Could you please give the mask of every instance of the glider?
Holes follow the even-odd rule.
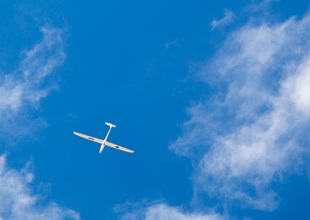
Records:
[[[110,127],[108,132],[104,140],[94,137],[77,132],[74,131],[73,133],[78,136],[82,138],[84,138],[91,141],[101,144],[101,146],[99,152],[100,153],[102,152],[105,146],[108,146],[112,148],[120,150],[126,152],[131,153],[135,152],[134,151],[123,147],[113,143],[107,141],[108,135],[109,137],[110,132],[113,127],[116,127],[116,125],[106,122],[104,123]]]

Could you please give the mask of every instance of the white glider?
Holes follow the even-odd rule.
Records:
[[[80,133],[74,131],[73,133],[78,136],[94,142],[101,144],[101,146],[99,152],[100,153],[102,152],[105,146],[109,146],[109,147],[123,151],[130,153],[133,153],[134,151],[112,143],[107,141],[108,135],[109,137],[110,132],[113,127],[115,127],[117,126],[110,123],[106,122],[104,123],[110,127],[108,132],[104,140],[94,137]]]

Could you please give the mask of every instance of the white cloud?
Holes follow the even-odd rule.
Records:
[[[295,105],[295,107],[303,113],[309,116],[310,112],[310,61],[310,57],[306,57],[304,62],[302,62],[296,71],[296,76],[290,76],[288,80],[283,83],[284,93],[285,96],[289,97],[291,102]]]
[[[307,132],[310,126],[310,37],[310,14],[306,14],[300,21],[292,18],[282,23],[256,25],[249,23],[230,35],[212,62],[207,64],[198,75],[212,87],[217,89],[217,95],[194,105],[189,109],[190,119],[183,126],[183,134],[169,147],[179,155],[192,157],[195,165],[194,182],[197,193],[206,193],[221,200],[226,204],[237,200],[244,206],[262,210],[274,210],[278,204],[278,199],[274,190],[270,185],[281,182],[283,177],[295,172],[306,171],[310,163],[303,159],[305,155],[309,156],[310,142]]]
[[[310,121],[310,12],[299,20],[293,17],[283,22],[265,22],[269,19],[251,18],[250,22],[229,34],[226,40],[213,59],[207,62],[197,75],[200,80],[205,81],[214,93],[206,99],[195,103],[188,110],[189,120],[183,123],[183,133],[168,147],[179,156],[186,156],[192,159],[194,171],[192,177],[194,194],[192,204],[200,207],[213,206],[205,203],[209,199],[218,213],[230,213],[230,207],[243,209],[274,210],[279,204],[276,185],[280,184],[292,174],[309,175],[310,138],[309,133]],[[223,215],[215,214],[206,210],[199,213],[195,208],[187,212],[178,207],[170,206],[164,203],[143,205],[143,207],[125,207],[126,213],[122,219],[226,219]],[[234,17],[232,11],[226,11],[224,18],[211,22],[213,28],[230,23]],[[267,7],[274,0],[265,0],[251,8],[254,13]]]
[[[52,89],[55,89],[55,85],[50,79],[55,70],[55,68],[63,64],[66,56],[63,50],[64,40],[64,35],[63,30],[56,28],[45,27],[41,29],[43,36],[41,41],[34,45],[32,49],[24,51],[22,54],[22,59],[18,68],[14,71],[10,73],[0,73],[0,125],[1,135],[4,139],[7,136],[15,137],[21,134],[21,136],[32,128],[38,126],[34,124],[44,125],[43,121],[38,118],[34,120],[28,120],[28,114],[30,114],[39,107],[40,100],[48,95]],[[20,130],[20,133],[15,131]]]
[[[233,20],[235,17],[234,13],[229,9],[225,9],[224,12],[224,17],[218,20],[214,20],[211,22],[211,26],[212,28],[216,28],[220,26],[224,26],[230,24]]]
[[[168,206],[164,204],[159,204],[147,208],[146,217],[145,215],[145,220],[153,220],[157,219],[168,220],[217,220],[224,219],[219,216],[215,214],[207,214],[209,215],[198,213],[190,213],[182,212],[179,208],[175,207]]]
[[[268,12],[270,11],[266,10],[268,7],[269,9],[272,4],[272,3],[280,1],[278,0],[255,0],[256,4],[251,4],[246,7],[247,9],[248,10],[252,12],[259,12],[264,11]]]
[[[145,207],[137,207],[133,204],[129,204],[125,203],[124,207],[118,207],[118,212],[120,212],[120,209],[125,209],[125,211],[128,211],[129,207],[127,206],[135,206],[133,211],[132,212],[128,212],[120,218],[123,220],[159,220],[157,219],[164,220],[224,220],[225,218],[219,215],[212,213],[208,214],[196,212],[187,212],[183,210],[179,207],[173,207],[168,205],[164,203],[160,203],[149,205]]]
[[[0,132],[1,140],[9,141],[13,140],[17,137],[23,137],[35,128],[45,125],[42,119],[31,116],[38,108],[41,100],[46,97],[55,86],[50,79],[55,70],[55,68],[63,64],[66,55],[63,50],[64,39],[63,30],[55,28],[50,28],[46,27],[41,29],[44,38],[31,49],[24,51],[22,55],[23,57],[18,68],[14,71],[10,73],[0,73]],[[0,158],[0,199],[1,203],[0,210],[0,219],[16,220],[39,219],[55,220],[62,219],[80,219],[79,214],[71,209],[65,208],[52,201],[48,203],[40,199],[40,195],[33,193],[31,189],[34,176],[27,167],[20,171],[9,168],[6,164],[6,158],[3,154]]]
[[[30,186],[34,176],[29,170],[27,166],[20,171],[8,168],[6,164],[6,158],[3,154],[0,157],[0,199],[1,203],[0,210],[0,219],[13,220],[39,220],[44,219],[48,220],[71,219],[80,220],[79,214],[74,211],[70,209],[61,207],[57,203],[53,202],[46,203],[40,200],[40,195],[36,195],[31,191]]]

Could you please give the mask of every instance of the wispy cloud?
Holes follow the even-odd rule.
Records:
[[[13,73],[0,73],[0,126],[1,140],[10,141],[18,137],[23,137],[34,129],[44,125],[44,121],[38,117],[34,117],[33,115],[40,105],[40,101],[48,95],[52,89],[56,89],[56,84],[53,83],[52,76],[55,71],[55,68],[63,64],[66,56],[63,49],[64,45],[64,34],[62,29],[47,27],[41,29],[43,39],[31,48],[33,49],[23,51],[20,65]],[[9,168],[6,164],[6,155],[0,156],[0,199],[1,203],[0,212],[0,219],[46,219],[50,220],[67,219],[80,219],[79,214],[71,209],[65,208],[52,201],[48,203],[40,199],[41,195],[33,193],[31,189],[34,176],[27,167],[20,171]]]
[[[246,7],[247,9],[248,10],[252,12],[261,12],[262,10],[267,11],[269,10],[266,10],[268,7],[269,9],[272,4],[272,3],[281,1],[279,0],[258,0],[254,2],[256,2],[256,4],[251,4]]]
[[[36,127],[35,123],[41,126],[44,124],[43,120],[38,118],[30,120],[26,117],[39,107],[40,100],[46,97],[55,86],[51,79],[56,67],[62,65],[66,56],[64,52],[64,32],[62,29],[47,27],[41,28],[41,30],[43,37],[41,41],[34,45],[32,49],[23,51],[22,54],[22,59],[18,68],[10,73],[0,73],[0,129],[3,137],[8,135],[17,137],[19,133],[15,131],[19,130],[21,135],[29,131],[31,127]]]
[[[33,173],[30,172],[27,166],[20,171],[8,168],[6,164],[6,156],[1,154],[0,159],[0,199],[1,203],[0,212],[0,219],[12,220],[21,219],[25,220],[42,219],[50,220],[69,219],[80,220],[79,214],[72,210],[68,208],[64,208],[60,206],[54,202],[45,203],[40,200],[40,196],[33,193],[30,187],[32,181],[34,177]]]
[[[225,9],[224,12],[224,17],[218,20],[216,20],[216,19],[211,22],[211,27],[214,28],[218,28],[216,27],[227,25],[231,23],[235,17],[234,13],[229,9]]]
[[[198,75],[203,80],[207,82],[212,89],[217,89],[217,95],[194,105],[189,110],[190,120],[183,124],[184,132],[169,148],[182,156],[188,156],[199,163],[195,163],[194,182],[197,193],[206,193],[210,196],[218,198],[226,204],[237,200],[246,207],[263,210],[274,210],[278,205],[278,200],[275,189],[270,186],[274,183],[280,183],[283,177],[296,172],[305,172],[310,164],[305,158],[309,157],[310,139],[307,131],[310,127],[310,43],[309,39],[310,27],[310,14],[306,14],[300,21],[292,18],[282,23],[254,25],[250,22],[230,35],[212,62],[205,65]]]
[[[180,207],[173,207],[168,205],[162,202],[151,204],[147,204],[141,208],[141,204],[137,205],[137,204],[126,203],[121,206],[117,206],[116,211],[119,213],[125,210],[125,214],[120,218],[123,220],[155,220],[159,219],[166,220],[222,220],[227,219],[217,214],[211,212],[208,214],[197,212],[190,212],[186,211]],[[128,213],[128,209],[132,209],[132,211]]]
[[[310,12],[299,20],[293,17],[283,22],[274,23],[267,19],[259,20],[259,16],[227,35],[227,39],[213,58],[204,64],[196,76],[208,86],[213,91],[213,95],[202,101],[197,101],[188,108],[189,120],[183,123],[183,133],[168,147],[178,155],[191,158],[194,170],[192,176],[194,194],[192,204],[194,208],[189,211],[163,203],[151,204],[140,207],[127,208],[123,219],[224,219],[230,212],[229,207],[233,204],[234,208],[264,210],[272,211],[278,207],[279,200],[275,186],[280,184],[292,174],[307,175],[310,165],[310,138],[309,133],[310,121]],[[213,206],[205,203],[210,198],[216,211],[227,213],[222,215],[206,210],[202,213],[196,211],[194,206],[202,207]],[[232,12],[227,11],[223,19],[213,22],[213,27],[230,23],[233,17]],[[261,10],[273,1],[267,0],[258,4],[256,9]]]
[[[175,39],[175,40],[167,42],[166,42],[164,46],[166,47],[164,48],[170,48],[168,47],[176,46],[178,43],[178,39]]]

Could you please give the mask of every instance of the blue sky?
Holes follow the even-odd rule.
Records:
[[[306,219],[310,217],[309,162],[310,138],[308,133],[310,126],[310,13],[307,1],[213,1],[103,1],[31,1],[0,2],[0,140],[0,219],[167,219],[171,220],[282,219]],[[102,154],[98,154],[99,145],[74,136],[74,130],[100,138],[104,137],[108,129],[104,121],[112,122],[118,126],[112,130],[109,140],[134,150],[134,155],[106,148]]]

